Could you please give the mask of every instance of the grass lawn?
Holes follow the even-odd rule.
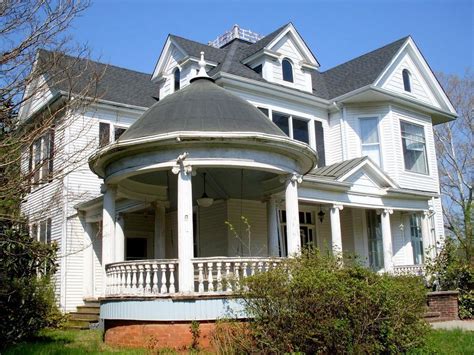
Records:
[[[16,354],[20,355],[29,354],[82,354],[86,353],[91,354],[130,354],[134,355],[147,354],[151,352],[146,350],[132,350],[114,349],[105,345],[102,341],[102,332],[95,330],[45,330],[36,338],[30,341],[18,344],[6,350],[5,354]],[[474,332],[465,332],[458,330],[432,330],[429,335],[427,341],[428,345],[427,349],[412,352],[411,354],[474,354]],[[171,354],[172,352],[163,351],[162,354]]]
[[[471,355],[474,354],[474,332],[463,331],[458,329],[453,330],[431,330],[427,338],[427,344],[426,349],[412,352],[412,354],[467,354]]]
[[[43,330],[38,337],[30,341],[18,344],[6,350],[5,354],[13,355],[34,354],[66,354],[71,355],[88,353],[89,354],[134,354],[132,355],[148,354],[147,350],[120,350],[114,349],[106,345],[102,341],[102,331],[96,330],[69,330],[56,329],[52,330]]]

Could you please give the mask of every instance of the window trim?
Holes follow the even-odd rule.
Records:
[[[411,81],[412,76],[411,72],[406,68],[405,67],[402,71],[402,73],[403,87],[405,92],[408,93],[412,94],[412,79]],[[408,91],[407,89],[408,86]]]
[[[420,123],[416,123],[412,121],[405,119],[399,119],[400,138],[401,156],[402,156],[404,172],[410,174],[414,174],[417,176],[421,175],[424,176],[430,176],[430,165],[428,155],[427,147],[426,134],[425,125]],[[405,160],[405,156],[403,148],[403,142],[402,127],[401,129],[402,122],[413,125],[421,127],[423,129],[424,141],[424,147],[426,166],[426,172],[418,172],[410,170],[406,168]]]
[[[181,86],[181,69],[178,67],[176,67],[173,71],[173,92],[176,92],[180,90]],[[176,75],[178,72],[178,81]]]
[[[281,62],[282,72],[282,80],[287,83],[291,83],[294,84],[294,79],[295,75],[294,70],[294,64],[292,60],[290,58],[286,57],[284,58],[283,58]],[[291,80],[286,80],[285,77],[284,63],[285,61],[290,65],[291,73]]]
[[[383,149],[381,131],[380,127],[381,119],[380,115],[376,114],[377,115],[367,115],[359,116],[357,117],[358,125],[358,132],[360,144],[361,154],[362,157],[363,155],[363,146],[366,145],[371,145],[373,146],[377,144],[379,147],[380,166],[378,167],[383,170],[384,163],[383,154],[382,155]],[[362,131],[361,120],[363,120],[364,119],[376,119],[377,123],[377,127],[378,143],[362,143]],[[373,162],[376,163],[378,162]]]

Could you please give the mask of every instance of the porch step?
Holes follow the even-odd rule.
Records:
[[[100,312],[100,307],[98,306],[82,305],[84,306],[77,306],[77,313],[96,314],[98,315]]]
[[[74,312],[71,312],[69,313],[71,321],[72,320],[85,321],[97,322],[99,319],[99,314],[97,313]]]
[[[84,305],[77,306],[77,312],[69,312],[69,319],[65,326],[72,329],[89,329],[91,324],[99,322],[100,310],[100,304],[97,300],[91,299],[84,300]]]
[[[427,312],[424,314],[424,318],[429,321],[430,320],[438,318],[440,318],[441,314],[440,312]]]

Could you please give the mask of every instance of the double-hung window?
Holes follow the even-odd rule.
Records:
[[[428,169],[426,153],[426,146],[424,130],[423,126],[410,123],[404,121],[400,121],[401,129],[401,135],[405,169],[412,172],[424,174],[428,174]]]
[[[54,129],[52,128],[40,137],[36,139],[30,147],[29,166],[29,170],[32,184],[34,185],[50,181],[52,179],[54,158]]]
[[[363,156],[367,156],[373,160],[379,167],[381,164],[380,141],[378,131],[378,117],[364,117],[359,119],[360,123],[360,128],[361,150]]]
[[[40,223],[35,223],[31,225],[31,237],[38,241],[46,244],[50,244],[51,242],[51,230],[52,220],[53,219],[49,218],[48,219],[38,222]]]

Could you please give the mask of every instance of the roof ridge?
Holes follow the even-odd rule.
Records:
[[[383,49],[401,41],[405,41],[412,36],[408,35],[406,36],[401,38],[397,40],[391,42],[387,44],[365,53],[360,55],[345,62],[339,64],[333,67],[322,72],[320,73],[324,74],[329,72],[339,67],[356,60],[367,55],[373,54],[375,52]]]
[[[214,50],[219,50],[226,51],[225,49],[221,48],[214,47],[207,44],[203,43],[193,40],[177,35],[171,34],[169,34],[169,37],[173,37],[197,44],[208,47]]]
[[[113,64],[107,63],[100,61],[92,59],[83,58],[77,57],[72,56],[65,53],[56,51],[52,51],[42,48],[37,51],[40,52],[42,51],[51,54],[59,54],[70,59],[83,61],[85,62],[89,62],[109,67],[118,68],[116,69],[124,70],[138,74],[146,75],[151,77],[152,73],[148,73],[128,68],[127,68]]]

